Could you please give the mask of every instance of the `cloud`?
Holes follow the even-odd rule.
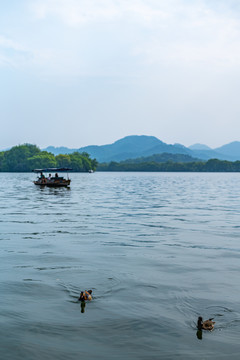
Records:
[[[114,75],[144,74],[147,68],[155,66],[154,71],[162,72],[161,66],[205,67],[213,67],[217,70],[240,66],[240,45],[239,40],[240,34],[239,7],[235,0],[224,1],[206,0],[98,0],[26,0],[28,7],[22,8],[23,12],[20,34],[10,30],[11,37],[0,36],[0,64],[19,67],[28,67],[44,73],[79,75]]]
[[[239,18],[236,14],[240,8],[235,0],[226,1],[202,0],[191,1],[187,0],[120,0],[36,0],[31,7],[36,19],[44,21],[55,18],[67,27],[81,30],[82,27],[93,27],[96,31],[95,42],[99,41],[98,32],[102,24],[109,24],[109,31],[115,32],[117,39],[128,30],[129,36],[125,43],[131,42],[131,50],[129,57],[129,62],[140,57],[145,64],[160,64],[179,63],[187,65],[192,64],[205,64],[223,66],[234,66],[240,63],[240,46],[239,42],[240,32]],[[89,40],[94,44],[94,37]]]
[[[158,1],[154,0],[150,1],[140,0],[82,0],[37,0],[31,6],[33,12],[38,19],[45,19],[49,16],[55,16],[69,26],[80,26],[95,22],[110,21],[123,19],[128,20],[130,19],[137,22],[139,21],[149,23],[154,19],[160,19],[168,16],[164,5],[158,6]]]
[[[55,17],[69,26],[80,26],[95,22],[119,20],[137,22],[143,25],[147,24],[151,26],[161,25],[162,21],[171,23],[172,21],[183,22],[187,24],[194,22],[195,25],[201,24],[203,20],[214,14],[216,18],[225,15],[226,17],[236,17],[236,11],[239,12],[240,6],[236,0],[229,0],[226,4],[226,0],[197,0],[193,1],[187,0],[106,0],[36,0],[30,2],[30,6],[35,17],[39,19],[45,19],[49,17]]]
[[[27,63],[32,56],[30,51],[29,50],[19,43],[13,40],[2,35],[0,35],[0,65],[5,66],[11,67],[15,67],[16,68],[25,64]]]
[[[18,42],[6,37],[7,36],[0,35],[0,67],[6,67],[21,70],[25,69],[26,70],[35,72],[37,68],[38,69],[46,69],[52,61],[56,61],[56,55],[54,51],[50,49],[46,48],[40,49],[37,47],[29,45],[30,46],[23,45],[22,43]]]
[[[5,48],[12,49],[18,51],[25,51],[24,47],[21,44],[17,43],[10,39],[5,37],[5,36],[0,35],[0,46],[1,48]]]
[[[197,66],[201,65],[214,66],[221,68],[225,66],[230,67],[240,64],[240,45],[239,41],[240,31],[240,24],[239,19],[231,6],[226,8],[220,5],[213,7],[213,1],[208,3],[201,1],[192,2],[182,1],[175,2],[176,6],[173,6],[174,1],[172,1],[167,13],[165,20],[152,23],[153,31],[149,34],[148,38],[139,43],[135,50],[137,54],[142,54],[149,64],[184,64],[187,66]]]

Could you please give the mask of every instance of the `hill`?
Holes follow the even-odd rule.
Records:
[[[120,161],[133,158],[144,157],[156,154],[168,153],[173,154],[181,154],[192,155],[191,150],[179,144],[173,145],[169,145],[163,142],[157,138],[153,136],[148,136],[142,135],[140,136],[134,135],[122,138],[111,144],[99,146],[95,145],[88,146],[77,149],[69,149],[64,147],[56,148],[51,146],[45,149],[43,149],[56,155],[64,152],[64,154],[69,153],[69,154],[76,151],[81,152],[87,152],[92,157],[96,158],[100,162]]]
[[[83,154],[76,152],[69,155],[64,155],[62,154],[54,156],[52,153],[45,151],[41,151],[36,145],[28,144],[21,145],[15,146],[9,150],[0,152],[0,172],[25,172],[32,171],[33,169],[56,168],[70,168],[74,171],[79,172],[87,172],[96,170],[97,165],[97,161],[95,159],[91,159],[87,153]]]
[[[175,154],[164,153],[160,154],[156,154],[146,157],[142,157],[134,159],[130,159],[120,162],[120,164],[130,164],[149,163],[163,163],[167,162],[182,163],[195,162],[199,161],[199,159],[191,157],[190,155],[180,154]]]
[[[202,160],[208,160],[214,158],[221,160],[235,161],[240,159],[240,142],[235,142],[228,144],[216,149],[212,149],[202,144],[197,144],[193,145],[188,148],[180,144],[171,145],[166,143],[153,136],[139,135],[133,135],[122,138],[111,144],[103,145],[92,145],[75,149],[70,149],[66,147],[56,147],[50,146],[43,150],[53,153],[54,155],[65,154],[70,154],[74,152],[87,153],[98,161],[104,163],[114,161],[123,161],[129,159],[133,159],[151,156],[155,154],[161,154],[165,153],[172,154],[180,154],[187,155]]]
[[[215,149],[215,151],[225,156],[226,155],[230,157],[235,160],[239,160],[240,158],[240,143],[239,141],[235,141],[228,144],[227,144]]]

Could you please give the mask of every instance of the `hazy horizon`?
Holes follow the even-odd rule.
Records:
[[[23,0],[19,2],[14,0],[10,2],[0,2],[0,52],[1,100],[0,113],[1,123],[0,148],[5,149],[22,143],[33,143],[43,148],[50,145],[77,148],[89,145],[109,144],[128,135],[143,134],[154,136],[169,144],[180,143],[186,146],[199,143],[215,148],[237,140],[235,135],[240,133],[240,108],[238,96],[240,72],[240,3],[236,0],[172,0],[168,1],[160,0],[101,0]]]

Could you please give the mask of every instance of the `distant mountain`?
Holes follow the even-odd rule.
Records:
[[[192,150],[212,150],[211,148],[206,145],[197,143],[195,144],[188,147],[188,148]]]
[[[192,145],[188,148],[180,144],[169,145],[165,143],[153,136],[140,135],[142,136],[133,135],[122,138],[111,144],[98,146],[94,145],[78,148],[80,149],[70,149],[66,147],[56,147],[50,146],[43,150],[49,151],[55,155],[62,154],[69,154],[75,152],[88,152],[92,158],[96,158],[98,162],[124,161],[125,160],[151,156],[155,154],[161,154],[165,153],[172,154],[180,154],[187,155],[196,159],[203,160],[208,160],[214,158],[222,160],[234,161],[240,159],[240,142],[235,142],[228,144],[216,149],[212,149],[205,145],[199,144]]]
[[[228,144],[227,144],[215,149],[215,151],[221,154],[230,156],[232,158],[235,160],[239,160],[240,158],[240,143],[239,141],[235,141]]]
[[[200,157],[203,159],[207,160],[211,158],[216,158],[221,160],[225,160],[232,161],[240,160],[240,142],[236,141],[231,143],[230,143],[218,148],[212,149],[206,145],[202,144],[195,144],[188,147],[191,150],[196,154],[194,155]]]
[[[46,148],[42,150],[50,152],[55,155],[64,154],[68,154],[72,153],[76,151],[78,151],[78,149],[70,149],[66,147],[59,147],[49,146]]]
[[[99,146],[95,145],[83,147],[78,149],[68,149],[64,147],[56,148],[51,146],[43,150],[51,152],[55,155],[61,154],[71,153],[75,151],[81,152],[85,152],[89,153],[92,158],[96,158],[100,162],[120,161],[128,159],[141,157],[145,156],[149,156],[155,154],[168,153],[175,154],[179,153],[188,155],[192,155],[190,150],[182,145],[169,145],[163,142],[157,138],[153,136],[148,136],[142,135],[140,136],[135,135],[131,136],[128,136],[116,141],[112,144]]]
[[[214,150],[192,150],[192,154],[194,154],[194,156],[200,158],[204,160],[214,159],[225,160],[231,161],[235,161],[235,159],[230,156],[219,153]]]

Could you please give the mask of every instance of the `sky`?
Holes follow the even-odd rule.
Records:
[[[24,143],[35,144],[42,148],[50,145],[77,148],[88,145],[109,144],[127,135],[152,135],[169,144],[178,143],[188,146],[198,142],[214,148],[233,141],[240,141],[240,103],[239,98],[240,76],[240,0],[10,0],[0,0],[0,148],[4,149]]]

